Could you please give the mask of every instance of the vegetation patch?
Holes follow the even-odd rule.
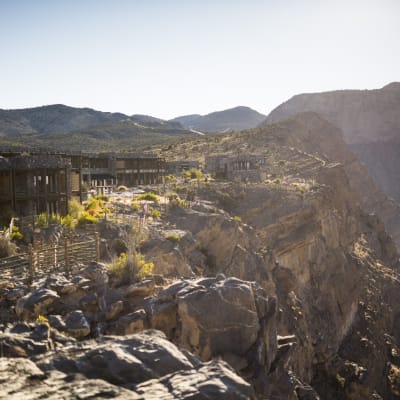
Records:
[[[154,193],[150,192],[147,192],[142,194],[137,197],[137,200],[141,200],[152,201],[155,203],[158,203],[159,201],[159,200],[158,196]]]

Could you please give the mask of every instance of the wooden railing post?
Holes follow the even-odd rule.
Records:
[[[68,239],[69,238],[65,237],[64,246],[64,254],[65,266],[65,270],[68,274],[69,272],[69,263],[68,246]]]
[[[53,269],[56,269],[57,267],[57,251],[58,243],[55,241],[54,240],[52,245],[53,257]]]
[[[95,238],[96,254],[96,262],[99,262],[100,260],[100,237],[99,232],[95,232]]]
[[[29,243],[28,250],[28,263],[29,261],[28,270],[28,283],[29,287],[33,282],[34,272],[34,263],[33,250],[33,246],[30,244]]]

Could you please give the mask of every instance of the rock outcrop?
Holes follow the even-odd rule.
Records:
[[[0,358],[0,398],[20,398],[25,395],[31,398],[58,398],[73,399],[92,398],[155,399],[212,399],[242,400],[254,398],[254,392],[250,385],[237,375],[233,371],[226,363],[219,361],[204,363],[193,357],[188,358],[159,331],[145,331],[140,334],[123,337],[104,337],[96,341],[88,341],[83,344],[75,343],[58,350],[36,357],[33,361],[26,359]]]

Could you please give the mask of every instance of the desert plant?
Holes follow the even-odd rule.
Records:
[[[76,223],[74,219],[71,215],[67,215],[61,218],[61,224],[64,228],[68,228],[72,230],[75,229]]]
[[[139,204],[135,202],[132,204],[132,208],[134,212],[138,212],[140,209],[140,204]]]
[[[44,324],[48,326],[49,328],[50,326],[49,321],[47,317],[44,316],[39,314],[37,318],[36,319],[36,323],[40,324]]]
[[[140,253],[136,253],[133,258],[134,264],[134,269],[136,273],[136,275],[139,279],[143,279],[147,276],[152,275],[154,268],[154,263],[150,262],[145,262],[144,256]]]
[[[156,219],[157,219],[161,218],[161,214],[160,210],[152,208],[151,211],[151,216]]]
[[[135,252],[133,253],[121,253],[119,257],[114,262],[109,265],[109,270],[112,278],[116,279],[119,284],[126,284],[131,282],[135,280],[142,280],[147,276],[152,275],[154,268],[154,263],[150,262],[146,262],[144,256],[139,252]]]
[[[10,234],[10,238],[11,240],[15,239],[18,240],[22,240],[23,236],[18,227],[14,225],[13,224],[12,231]]]
[[[187,181],[194,179],[200,180],[203,176],[202,172],[199,170],[195,168],[191,168],[193,169],[183,171],[182,174],[182,175],[186,182]]]
[[[126,253],[121,253],[118,257],[114,263],[109,264],[109,268],[111,276],[114,277],[118,279],[122,279],[122,278],[125,273],[126,266],[128,261]]]
[[[103,194],[100,194],[95,197],[95,198],[99,200],[102,200],[103,202],[107,202],[109,201],[109,197],[107,195]]]
[[[167,236],[166,239],[174,243],[179,242],[180,240],[180,236],[177,234],[171,234]]]
[[[137,200],[142,200],[153,201],[154,203],[158,203],[159,201],[159,199],[157,195],[151,192],[147,192],[138,196]]]
[[[61,222],[61,216],[58,214],[53,213],[48,216],[48,224],[60,224]]]
[[[71,199],[69,202],[68,207],[68,213],[74,218],[79,218],[80,214],[84,211],[84,208],[80,202],[75,199]]]
[[[35,225],[39,227],[43,227],[48,226],[48,218],[46,213],[44,212],[38,215],[35,222]]]
[[[98,222],[98,218],[95,216],[86,211],[84,211],[80,216],[78,219],[78,226],[82,227],[88,224],[95,224]]]

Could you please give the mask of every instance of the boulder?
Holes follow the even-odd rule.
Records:
[[[71,311],[66,317],[65,320],[65,326],[64,330],[73,337],[78,339],[86,337],[90,332],[90,326],[85,316],[81,310]]]
[[[190,400],[194,399],[205,400],[249,400],[255,398],[251,386],[231,370],[227,364],[222,361],[215,361],[205,364],[197,360],[192,363],[193,356],[187,357],[160,332],[152,330],[122,338],[120,337],[105,336],[101,340],[73,343],[57,351],[35,357],[36,364],[28,359],[0,358],[0,398],[15,399],[25,398],[68,399],[90,399],[97,398],[163,400],[172,399]]]
[[[245,355],[256,342],[260,328],[255,299],[251,284],[234,278],[230,278],[223,281],[219,281],[207,288],[200,287],[196,290],[185,293],[184,289],[178,295],[178,314],[183,328],[179,340],[181,345],[206,360],[225,353],[230,353],[241,356]]]
[[[151,307],[150,322],[150,328],[160,330],[166,334],[168,338],[173,339],[174,334],[177,326],[177,304],[174,302],[154,302]]]
[[[118,319],[116,323],[116,333],[123,335],[127,335],[139,332],[143,330],[147,327],[147,315],[145,309],[139,309]]]
[[[107,284],[109,279],[108,274],[109,270],[107,266],[104,264],[95,262],[91,262],[87,267],[80,272],[83,277],[88,279],[97,285],[103,285]]]
[[[82,342],[60,349],[56,352],[50,353],[37,358],[37,363],[40,368],[46,371],[56,369],[64,373],[79,373],[90,379],[103,379],[113,384],[124,385],[138,384],[148,379],[153,379],[174,372],[193,368],[193,364],[189,360],[175,345],[168,341],[162,332],[149,330],[139,334],[124,337],[110,336],[105,336],[101,339]]]
[[[68,375],[55,371],[46,374],[31,361],[27,359],[4,358],[0,358],[0,398],[5,399],[44,399],[55,400],[60,399],[71,400],[75,400],[79,399],[83,400],[107,398],[130,400],[137,400],[141,398],[134,392],[111,384],[99,379],[82,379],[78,376]]]
[[[0,333],[0,339],[2,356],[11,357],[26,357],[39,354],[42,354],[54,347],[54,344],[50,336],[50,327],[44,323],[33,324],[19,323],[14,324],[14,325],[7,327],[3,333]]]
[[[194,274],[182,251],[181,244],[183,241],[179,234],[175,233],[175,231],[171,231],[171,236],[174,235],[177,239],[173,241],[163,238],[154,238],[146,243],[142,250],[146,255],[146,257],[149,261],[154,263],[154,273],[169,277],[193,277]],[[164,233],[168,235],[168,231]]]
[[[232,371],[227,364],[221,361],[213,361],[198,368],[176,373],[169,374],[159,379],[145,382],[136,386],[135,391],[140,394],[146,399],[165,399],[171,400],[175,399],[224,400],[246,400],[255,399],[254,392],[250,385]]]
[[[123,310],[124,306],[123,301],[120,300],[110,305],[105,313],[105,319],[108,320],[112,320],[116,318]]]
[[[139,282],[128,286],[125,290],[125,295],[129,297],[146,297],[154,294],[155,284],[153,279],[146,279],[144,280]]]
[[[41,314],[46,314],[48,307],[60,296],[54,291],[49,289],[43,288],[39,288],[19,299],[17,302],[15,310],[18,317],[24,320],[27,320],[35,318]]]

